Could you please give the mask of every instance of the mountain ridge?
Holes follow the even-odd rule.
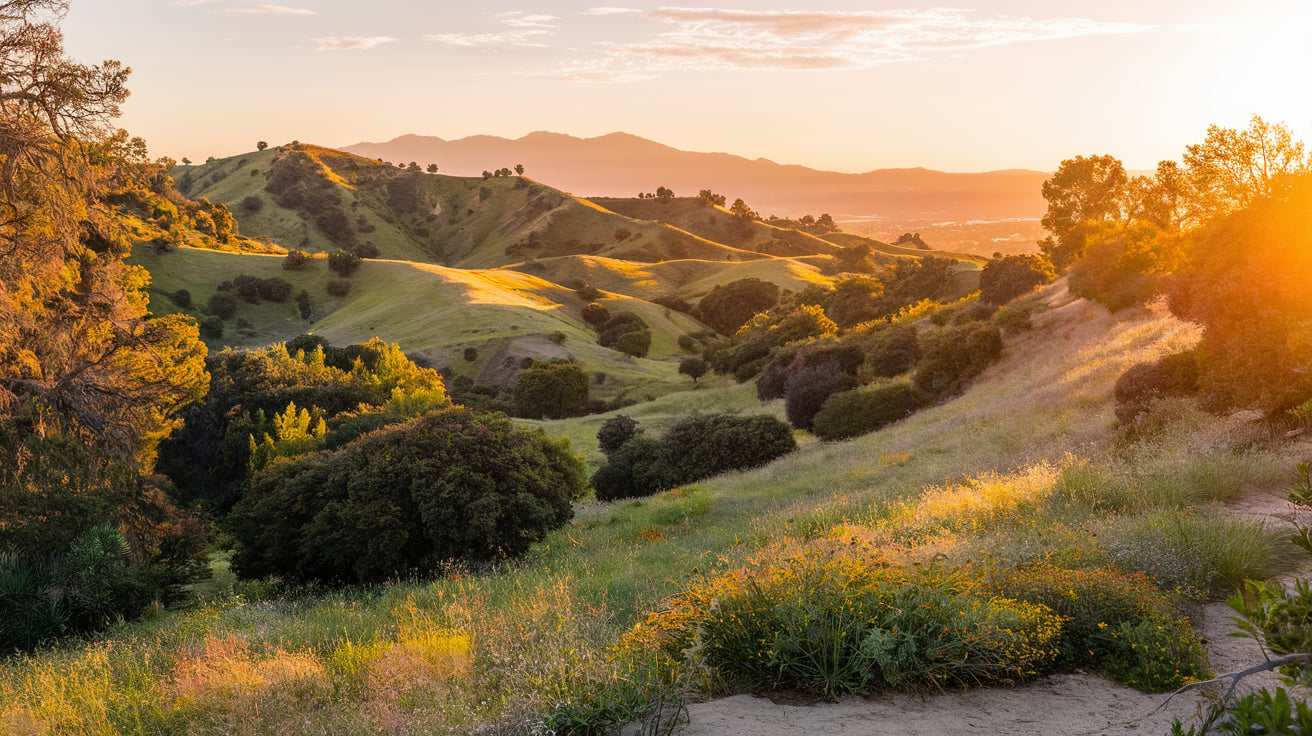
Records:
[[[828,212],[839,218],[873,218],[909,227],[928,222],[1038,218],[1046,208],[1040,189],[1049,173],[1020,169],[957,173],[918,167],[879,169],[858,173],[826,171],[795,164],[781,164],[766,158],[751,159],[731,153],[686,151],[621,131],[587,139],[549,131],[535,131],[516,139],[481,134],[452,140],[409,133],[384,142],[362,142],[340,147],[344,152],[401,163],[413,160],[425,166],[433,162],[445,173],[476,176],[482,171],[523,164],[530,175],[581,196],[631,196],[664,186],[689,196],[707,187],[732,199],[740,197],[759,211],[791,216]]]

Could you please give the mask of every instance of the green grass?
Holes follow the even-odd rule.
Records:
[[[816,538],[879,545],[909,561],[946,554],[949,559],[1024,558],[1053,551],[1097,565],[1102,536],[1148,534],[1159,522],[1131,502],[1133,494],[1103,481],[1141,472],[1148,459],[1115,449],[1110,386],[1126,367],[1191,345],[1197,331],[1161,315],[1140,313],[1118,318],[1065,296],[1059,285],[1048,293],[1053,308],[1036,317],[1036,329],[1010,341],[1005,361],[987,371],[965,395],[871,435],[839,443],[804,442],[798,451],[761,469],[714,478],[694,487],[614,504],[582,503],[573,521],[519,560],[484,570],[453,569],[438,579],[401,582],[369,589],[270,596],[266,585],[238,584],[199,607],[113,628],[98,639],[8,660],[0,672],[0,724],[15,733],[356,733],[523,730],[561,703],[580,704],[580,688],[603,692],[620,682],[612,648],[624,633],[697,577],[735,568],[769,546]],[[692,410],[780,411],[778,404],[758,408],[749,387],[720,384],[672,394],[626,411],[652,433]],[[1214,565],[1228,576],[1260,570],[1244,549],[1255,535],[1243,528],[1216,536]],[[530,424],[564,435],[595,462],[595,432],[604,416]],[[1237,465],[1216,471],[1224,479],[1238,468],[1277,465],[1285,460],[1227,433]],[[1160,450],[1209,446],[1209,425],[1168,437]],[[1162,513],[1189,513],[1173,496],[1164,493],[1154,505]],[[916,519],[921,533],[894,540],[897,519]]]

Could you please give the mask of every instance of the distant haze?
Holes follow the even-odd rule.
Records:
[[[665,186],[680,196],[694,196],[704,188],[726,196],[729,202],[740,197],[762,215],[794,216],[829,213],[837,219],[897,223],[1038,218],[1046,207],[1040,191],[1046,172],[1015,170],[963,174],[939,172],[920,168],[879,170],[858,174],[830,172],[728,154],[687,152],[622,132],[588,139],[547,132],[536,132],[514,140],[491,136],[477,136],[450,141],[435,137],[406,135],[381,143],[363,142],[341,148],[352,153],[395,163],[437,164],[440,173],[463,176],[523,164],[526,176],[577,195],[631,197]]]

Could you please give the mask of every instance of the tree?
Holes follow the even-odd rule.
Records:
[[[1289,128],[1281,124],[1270,124],[1258,116],[1253,114],[1248,128],[1241,131],[1211,125],[1203,143],[1187,146],[1183,159],[1192,220],[1201,222],[1216,216],[1244,208],[1254,201],[1271,196],[1295,175],[1308,171],[1312,164],[1301,141],[1295,141]]]
[[[587,413],[589,384],[587,373],[578,365],[571,363],[551,363],[536,361],[521,373],[514,388],[514,405],[516,415],[527,418],[559,419]]]
[[[705,206],[724,206],[727,201],[725,195],[717,194],[709,189],[704,189],[699,191],[698,198],[701,203]]]
[[[667,187],[661,186],[656,190],[656,198],[663,203],[667,203],[675,197],[675,193]]]
[[[704,359],[697,356],[690,356],[681,360],[679,367],[679,374],[690,376],[696,385],[700,377],[704,376],[710,368]]]
[[[733,216],[743,221],[750,221],[757,218],[757,213],[750,208],[742,198],[736,198],[729,210]]]
[[[1077,237],[1077,229],[1085,223],[1121,219],[1127,191],[1128,179],[1123,164],[1109,154],[1063,160],[1054,176],[1044,182],[1042,193],[1049,206],[1040,223],[1052,235],[1039,244],[1059,272],[1063,272],[1083,255],[1083,241]]]
[[[516,164],[514,168],[516,175],[523,176],[525,170],[523,164]]]
[[[1013,255],[989,261],[982,270],[980,277],[981,300],[988,304],[1003,305],[1055,279],[1056,275],[1052,266],[1043,256],[1027,255]]]
[[[438,166],[434,163],[430,163],[426,169],[429,174],[434,174],[438,172]]]
[[[107,201],[109,191],[158,173],[163,167],[146,159],[145,144],[109,127],[126,95],[128,70],[113,60],[91,67],[65,57],[57,22],[67,10],[66,0],[0,0],[0,261],[0,550],[36,562],[64,554],[76,539],[105,524],[125,529],[144,508],[163,509],[168,500],[144,480],[153,468],[157,444],[177,426],[176,412],[205,394],[208,378],[204,368],[205,349],[193,318],[175,315],[151,319],[147,311],[147,272],[123,262],[132,247],[129,226]],[[133,565],[143,569],[159,561],[158,535],[146,532],[131,539]]]
[[[269,144],[265,141],[261,140],[262,141],[258,141],[256,145],[257,151],[263,151],[267,149]]]
[[[780,292],[779,287],[773,283],[750,277],[716,287],[698,302],[693,315],[723,335],[732,335],[745,323],[758,313],[766,310],[778,303]]]
[[[185,166],[190,166],[193,162],[188,158],[184,156],[181,160],[180,162]]]

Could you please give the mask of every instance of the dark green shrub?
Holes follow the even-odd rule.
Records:
[[[897,325],[882,330],[870,336],[865,343],[865,369],[871,376],[890,378],[900,375],[910,370],[920,358],[920,345],[916,327],[909,325]]]
[[[679,366],[679,373],[691,377],[695,383],[708,372],[709,366],[703,359],[697,356],[690,356],[681,360]]]
[[[980,297],[983,302],[997,306],[1004,305],[1016,298],[1032,291],[1038,287],[1051,282],[1056,278],[1056,271],[1046,257],[1041,255],[1013,255],[989,261],[984,267],[980,275]]]
[[[479,356],[478,348],[470,346],[472,347],[466,347],[463,351],[463,357],[466,362],[476,362]]]
[[[591,326],[598,329],[612,318],[609,311],[604,305],[594,302],[585,305],[582,311],[582,317],[585,322]]]
[[[169,296],[180,307],[186,309],[192,307],[192,296],[188,289],[179,289]]]
[[[310,254],[302,250],[290,250],[282,263],[282,268],[285,270],[300,271],[307,267],[311,262]]]
[[[914,383],[923,390],[938,396],[949,396],[962,392],[968,383],[1000,358],[1003,345],[1000,331],[995,327],[980,322],[941,328],[927,340],[921,360],[913,378]]]
[[[582,415],[587,412],[589,387],[588,374],[579,366],[572,363],[549,363],[535,360],[530,366],[520,373],[514,389],[514,406],[516,417],[556,419]]]
[[[686,334],[678,336],[677,343],[680,348],[686,352],[696,352],[700,349],[700,344],[693,336]]]
[[[1133,366],[1118,378],[1113,391],[1116,402],[1116,415],[1121,424],[1128,424],[1148,409],[1154,402],[1166,398],[1193,395],[1197,391],[1199,373],[1194,351],[1190,350],[1166,356],[1152,363],[1144,363]]]
[[[258,291],[260,298],[276,303],[283,303],[291,296],[293,289],[292,285],[287,281],[281,278],[273,277],[274,278],[259,279],[258,284]]]
[[[296,294],[296,301],[299,315],[303,319],[309,319],[312,313],[312,306],[308,292],[303,289]]]
[[[343,250],[339,250],[332,253],[328,256],[328,263],[329,267],[340,276],[344,278],[348,277],[357,270],[361,262],[361,258],[353,253]]]
[[[328,294],[335,297],[345,297],[350,293],[352,285],[352,281],[345,279],[335,279],[327,282],[325,289]]]
[[[768,310],[778,302],[780,291],[777,285],[754,278],[747,278],[716,287],[698,302],[692,315],[723,335],[733,335],[736,330],[758,313]]]
[[[229,526],[238,544],[233,567],[244,578],[278,575],[292,580],[337,583],[381,582],[414,571],[431,572],[450,559],[490,560],[521,553],[572,517],[571,503],[585,490],[582,465],[565,444],[519,429],[503,415],[480,414],[463,407],[451,407],[367,434],[334,452],[321,452],[272,463],[253,477],[250,490],[231,514]]]
[[[239,297],[245,301],[254,304],[258,304],[261,298],[260,291],[261,279],[257,277],[244,274],[236,276],[233,280],[234,289]]]
[[[244,212],[248,214],[253,214],[260,211],[264,205],[263,199],[255,195],[249,195],[241,200],[238,206]],[[251,175],[258,174],[257,170],[252,169]]]
[[[618,415],[605,421],[599,429],[597,435],[600,450],[607,456],[611,455],[631,439],[639,434],[638,423],[633,419],[625,415]]]
[[[628,332],[620,335],[615,341],[613,347],[621,352],[634,357],[645,357],[649,350],[652,338],[649,330],[643,329],[638,331]]]
[[[788,425],[769,415],[742,416],[723,414],[695,415],[682,420],[671,427],[662,438],[662,444],[676,466],[683,484],[722,473],[761,466],[795,449],[796,444]]]
[[[785,381],[785,409],[788,420],[795,428],[812,430],[813,419],[831,396],[838,392],[853,389],[856,384],[854,377],[843,371],[837,363],[824,363],[816,365],[805,366],[790,374]]]
[[[598,344],[611,348],[622,335],[649,328],[647,323],[635,314],[626,311],[618,313],[605,321],[597,330],[599,335]]]
[[[223,337],[225,327],[223,319],[216,315],[212,315],[204,318],[200,321],[198,326],[201,337],[211,340],[217,340]]]
[[[607,501],[636,497],[647,496],[676,487],[682,483],[675,467],[671,464],[660,441],[639,435],[630,439],[608,456],[607,461],[590,479],[598,500]]]
[[[899,382],[876,384],[866,388],[836,393],[829,397],[814,418],[811,430],[823,440],[841,440],[866,434],[901,420],[918,410],[932,403],[934,397],[908,382]]]

